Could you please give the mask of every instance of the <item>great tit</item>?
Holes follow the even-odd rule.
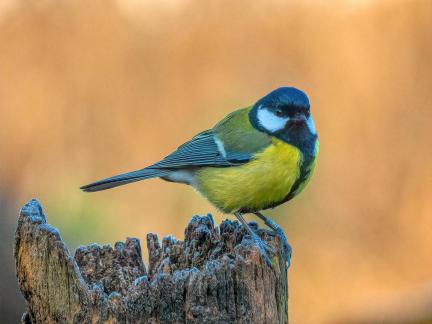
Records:
[[[213,127],[198,134],[161,160],[145,168],[104,179],[81,187],[82,191],[91,192],[103,190],[146,179],[158,177],[167,181],[191,185],[223,213],[233,213],[251,236],[265,262],[271,266],[271,261],[267,253],[273,254],[272,250],[250,227],[243,217],[243,213],[253,213],[262,219],[266,224],[280,235],[285,246],[285,258],[290,263],[291,249],[282,230],[275,222],[261,214],[262,210],[272,208],[288,201],[297,195],[307,184],[315,167],[318,150],[317,134],[311,113],[308,97],[304,92],[292,87],[281,87],[264,96],[253,105],[230,113]]]

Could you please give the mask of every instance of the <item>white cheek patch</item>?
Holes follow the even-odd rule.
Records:
[[[314,121],[311,115],[307,120],[306,125],[307,123],[307,126],[312,134],[316,134],[316,130]]]
[[[288,117],[279,117],[274,114],[268,110],[264,108],[259,108],[257,114],[257,118],[260,125],[267,130],[271,132],[275,132],[280,130],[284,128],[286,124],[289,119]]]

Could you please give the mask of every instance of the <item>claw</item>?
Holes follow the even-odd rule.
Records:
[[[288,241],[282,229],[278,226],[279,227],[275,230],[274,230],[280,238],[282,246],[282,255],[285,260],[287,263],[288,268],[289,268],[291,264],[292,248],[288,242]]]
[[[257,236],[259,235],[254,235],[253,240],[254,243],[262,257],[265,262],[271,268],[273,268],[273,264],[268,254],[267,253],[274,255],[274,250],[259,237]]]
[[[275,253],[274,249],[264,242],[257,234],[253,235],[253,239],[254,243],[261,255],[263,259],[269,267],[273,269],[273,265],[271,259],[269,256],[269,254],[274,257]]]
[[[280,226],[271,219],[258,212],[254,214],[256,215],[263,220],[266,225],[268,226],[280,237],[282,246],[282,255],[287,264],[288,268],[289,268],[291,264],[292,248],[288,242],[284,232]]]
[[[267,252],[273,256],[275,255],[275,252],[272,247],[271,247],[267,244],[251,229],[249,225],[245,220],[240,212],[236,212],[235,215],[245,228],[250,236],[252,237],[254,243],[263,259],[270,268],[274,270],[272,262]]]

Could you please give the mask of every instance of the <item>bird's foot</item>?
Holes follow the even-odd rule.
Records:
[[[249,225],[246,221],[243,216],[240,212],[236,212],[235,215],[251,237],[255,246],[256,246],[261,256],[266,263],[270,268],[274,270],[272,262],[270,256],[269,258],[269,254],[273,257],[275,256],[275,252],[272,247],[271,247],[261,239]]]
[[[273,230],[280,238],[282,246],[282,255],[286,262],[289,268],[291,264],[292,248],[288,242],[284,232],[280,226],[271,219],[258,212],[254,214],[256,215],[263,220],[265,224]]]
[[[262,240],[256,233],[253,233],[252,237],[254,244],[257,248],[261,256],[268,266],[273,269],[273,265],[271,259],[271,258],[275,256],[275,252],[273,248]]]

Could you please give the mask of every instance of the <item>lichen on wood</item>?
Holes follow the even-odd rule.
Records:
[[[267,230],[258,228],[257,223],[250,223],[262,238],[277,251],[272,269],[265,264],[246,232],[237,221],[225,220],[216,228],[211,215],[193,217],[186,228],[184,241],[177,240],[171,236],[164,237],[160,243],[156,234],[147,234],[147,245],[150,265],[146,268],[142,260],[140,241],[135,238],[127,238],[125,242],[117,242],[114,246],[93,244],[79,247],[73,257],[69,252],[58,231],[47,223],[41,206],[37,200],[32,200],[21,209],[15,237],[15,254],[17,275],[21,291],[27,301],[28,309],[21,320],[26,323],[188,323],[288,323],[288,305],[287,269],[281,253],[281,243],[278,236]]]

